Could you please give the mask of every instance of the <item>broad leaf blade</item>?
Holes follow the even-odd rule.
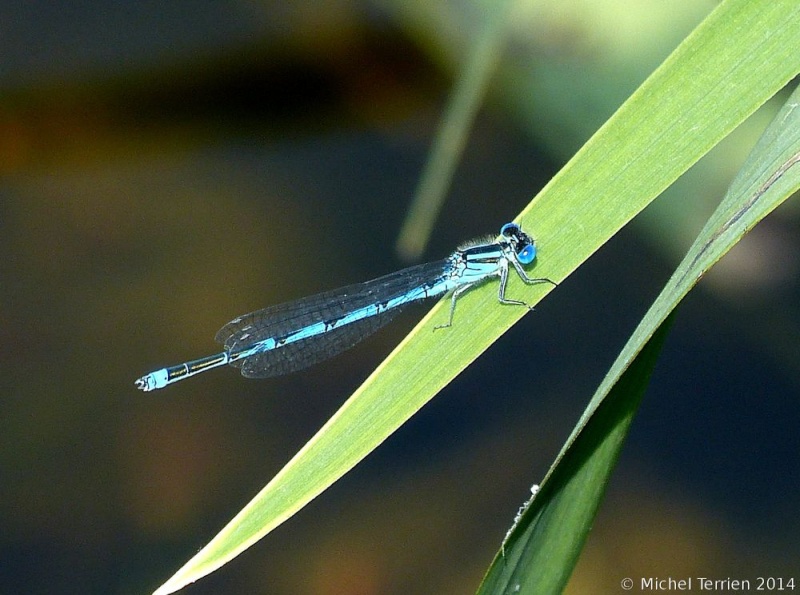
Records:
[[[559,281],[567,276],[663,190],[797,73],[800,60],[800,8],[795,0],[728,0],[720,5],[587,144],[524,212],[520,223],[539,239],[541,264],[532,273]],[[461,298],[454,326],[446,332],[432,330],[446,319],[446,306],[437,305],[330,420],[266,487],[207,545],[158,590],[159,595],[172,592],[222,566],[294,514],[364,458],[434,396],[524,314],[524,309],[497,305],[496,284],[490,284]],[[534,303],[546,293],[545,286],[526,288],[512,281],[508,294]]]

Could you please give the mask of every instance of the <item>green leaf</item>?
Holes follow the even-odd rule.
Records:
[[[729,0],[722,2],[561,171],[521,215],[520,224],[538,237],[540,260],[534,274],[561,281],[720,140],[800,71],[800,5],[794,0]],[[219,568],[293,515],[365,457],[432,398],[524,314],[525,308],[497,305],[496,284],[489,284],[460,298],[453,328],[434,332],[434,326],[447,320],[447,306],[437,305],[322,428],[260,493],[207,545],[156,591],[160,595],[171,593]],[[526,287],[512,279],[508,295],[534,304],[550,290],[545,285]]]
[[[588,422],[581,421],[579,434],[568,443],[540,488],[527,503],[481,585],[480,594],[513,593],[560,593],[568,580],[597,511],[623,442],[645,390],[670,326],[670,317],[641,348],[639,354],[621,376],[616,377],[612,390],[601,395]]]
[[[564,588],[590,529],[624,440],[647,385],[652,370],[678,304],[699,279],[757,223],[800,188],[800,108],[800,91],[799,87],[762,136],[717,209],[616,360],[532,501],[528,504],[490,568],[479,592],[483,594],[510,593],[560,593]],[[617,585],[608,585],[607,590],[615,590]]]
[[[486,22],[473,47],[448,103],[408,213],[397,242],[397,251],[404,260],[418,259],[425,249],[435,222],[443,204],[454,173],[466,143],[472,123],[479,108],[500,55],[502,43],[506,37],[508,22],[515,0],[500,0],[483,7]]]

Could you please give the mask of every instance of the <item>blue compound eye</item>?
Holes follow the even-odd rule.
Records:
[[[503,225],[500,231],[500,235],[504,237],[510,237],[517,234],[520,230],[519,226],[513,223],[508,223]]]
[[[517,259],[521,264],[526,265],[531,263],[535,259],[536,255],[536,247],[532,244],[528,244],[521,250],[517,254]]]

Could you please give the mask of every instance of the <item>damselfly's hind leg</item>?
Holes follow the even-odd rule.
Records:
[[[435,326],[434,329],[435,330],[451,327],[453,322],[454,314],[457,300],[459,296],[473,287],[476,283],[472,283],[456,288],[453,292],[451,296],[451,303],[450,305],[448,322],[445,324]]]
[[[534,307],[525,302],[520,300],[509,299],[505,297],[505,293],[509,275],[508,264],[509,260],[501,260],[499,267],[499,279],[498,300],[501,304],[523,306],[532,311]],[[435,326],[434,330],[451,327],[453,323],[456,302],[461,295],[476,285],[476,283],[472,283],[456,288],[451,295],[448,323]],[[533,278],[528,276],[520,264],[515,260],[511,260],[512,263],[518,275],[526,284],[531,285],[541,283],[548,283],[554,286],[558,286],[555,282],[547,278]]]

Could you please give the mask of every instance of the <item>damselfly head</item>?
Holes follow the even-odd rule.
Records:
[[[503,226],[500,233],[510,244],[519,262],[524,265],[530,264],[536,257],[536,248],[534,240],[528,235],[516,224],[512,223],[508,223]]]

